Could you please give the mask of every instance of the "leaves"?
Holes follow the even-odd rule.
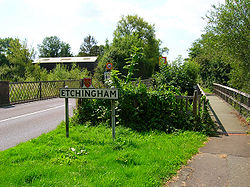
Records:
[[[250,66],[249,61],[250,57],[249,48],[249,10],[250,5],[248,0],[227,0],[225,3],[218,6],[213,6],[213,9],[206,15],[207,25],[205,28],[206,33],[202,35],[200,39],[193,43],[189,54],[190,58],[200,64],[201,68],[201,78],[205,86],[211,86],[212,83],[215,82],[231,86],[249,93]]]
[[[40,57],[71,57],[72,55],[70,49],[71,49],[70,45],[64,42],[60,41],[60,39],[56,36],[51,36],[49,37],[45,37],[42,43],[43,44],[38,45],[38,49],[40,53]]]
[[[125,66],[129,59],[133,58],[137,63],[131,66],[139,71],[135,71],[133,75],[128,75],[132,78],[139,78],[137,77],[146,78],[151,77],[158,65],[158,59],[161,54],[159,53],[167,51],[167,48],[160,49],[161,41],[156,39],[154,25],[152,25],[147,22],[142,18],[137,15],[130,15],[126,16],[123,16],[117,24],[116,30],[114,32],[114,37],[112,41],[109,45],[104,48],[104,54],[99,63],[97,69],[96,75],[99,76],[99,81],[103,76],[104,68],[105,64],[109,62],[113,63],[115,69],[119,70],[123,75],[127,75],[129,66],[127,66],[127,69],[122,68]],[[136,49],[134,48],[139,48],[141,53],[144,55],[132,57],[130,52]],[[138,55],[139,53],[135,54]]]
[[[78,55],[79,56],[97,56],[101,54],[103,49],[103,46],[98,46],[97,43],[98,43],[93,36],[89,35],[84,38],[84,42],[82,43],[80,47],[80,51]]]

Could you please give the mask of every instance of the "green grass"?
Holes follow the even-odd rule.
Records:
[[[211,88],[206,88],[202,87],[202,89],[205,93],[210,94],[214,93],[213,92]]]
[[[166,134],[162,132],[155,132],[141,133],[133,131],[127,128],[119,127],[116,128],[117,140],[112,140],[111,129],[103,125],[97,127],[83,126],[70,126],[70,137],[66,139],[64,124],[61,124],[57,129],[49,133],[7,150],[0,152],[0,186],[160,186],[180,169],[181,165],[185,164],[198,150],[206,140],[206,136],[196,132],[183,132],[172,134]]]

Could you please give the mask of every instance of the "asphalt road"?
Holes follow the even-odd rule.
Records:
[[[65,99],[59,98],[55,98],[57,99],[52,99],[33,102],[21,104],[17,104],[12,106],[4,107],[0,107],[0,150],[4,150],[17,145],[18,144],[39,136],[44,133],[46,133],[54,129],[59,125],[61,121],[65,119]],[[70,116],[72,116],[73,110],[75,106],[76,100],[74,99],[69,99]]]

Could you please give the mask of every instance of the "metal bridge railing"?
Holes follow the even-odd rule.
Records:
[[[215,94],[216,94],[228,103],[230,104],[238,111],[244,116],[247,117],[249,116],[250,104],[250,94],[245,93],[235,89],[222,85],[215,83],[214,82],[213,87]]]
[[[61,81],[49,81],[29,82],[13,82],[9,83],[9,103],[12,104],[27,102],[32,101],[45,99],[57,97],[59,96],[59,88],[65,87],[66,84],[69,88],[76,88],[80,87],[80,80],[63,80]]]

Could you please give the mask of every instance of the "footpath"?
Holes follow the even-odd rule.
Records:
[[[190,160],[186,166],[184,166],[172,180],[166,184],[166,186],[173,187],[250,187],[250,136],[247,132],[249,127],[243,125],[236,112],[230,105],[216,96],[212,95],[206,97],[209,99],[211,108],[210,107],[212,117],[215,121],[219,128],[218,132],[218,136],[209,138],[209,140],[204,147],[200,148],[199,153]]]

